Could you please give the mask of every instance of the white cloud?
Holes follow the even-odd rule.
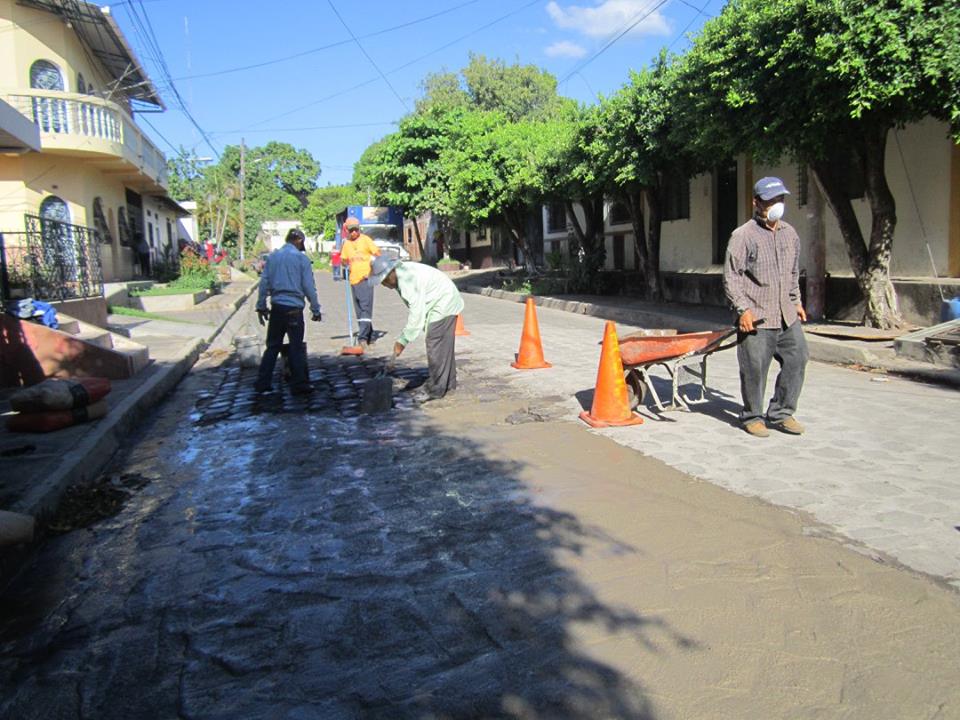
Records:
[[[575,31],[587,36],[596,38],[609,36],[621,31],[640,17],[648,13],[630,32],[629,34],[666,35],[671,32],[667,19],[657,11],[651,12],[652,0],[603,0],[592,7],[573,5],[562,7],[552,0],[547,5],[547,12],[558,27]]]
[[[567,41],[558,41],[545,48],[544,52],[547,56],[552,57],[583,58],[586,54],[586,49],[575,43]]]

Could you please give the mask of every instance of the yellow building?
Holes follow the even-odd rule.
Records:
[[[137,110],[163,111],[164,104],[107,8],[73,0],[0,0],[0,223],[8,277],[7,286],[14,296],[25,289],[40,299],[56,300],[102,296],[102,283],[143,277],[177,256],[177,219],[186,213],[168,197],[166,158],[133,119]]]

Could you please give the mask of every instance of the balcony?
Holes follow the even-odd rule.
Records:
[[[37,126],[40,134],[41,152],[88,158],[105,172],[131,184],[138,183],[140,192],[165,192],[167,184],[167,168],[164,156],[134,122],[124,109],[115,103],[92,96],[57,91],[29,90],[4,97],[8,104]]]

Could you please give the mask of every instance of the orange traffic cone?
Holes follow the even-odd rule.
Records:
[[[593,427],[624,426],[644,423],[643,419],[630,410],[628,395],[615,325],[611,320],[606,323],[592,407],[590,412],[582,411],[579,417]]]
[[[519,351],[516,356],[516,361],[510,364],[517,369],[539,369],[552,367],[552,365],[544,360],[534,300],[529,297],[526,302],[524,323]]]
[[[462,318],[462,314],[458,314],[456,323],[455,332],[455,336],[469,336],[471,333],[465,329],[464,323]]]

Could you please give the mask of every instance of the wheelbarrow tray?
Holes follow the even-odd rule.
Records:
[[[728,329],[713,331],[706,331],[665,336],[651,336],[647,337],[627,336],[619,340],[621,358],[624,367],[636,367],[710,351],[735,331]]]

